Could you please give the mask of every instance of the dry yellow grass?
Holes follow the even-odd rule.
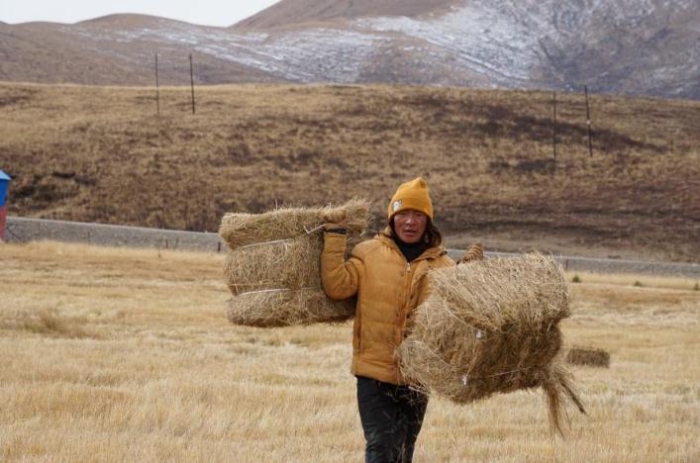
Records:
[[[0,461],[122,461],[253,462],[265,461],[332,462],[363,461],[363,439],[356,409],[354,381],[349,374],[351,328],[349,324],[263,329],[232,326],[224,316],[227,291],[222,275],[223,255],[104,248],[48,243],[0,246]],[[585,274],[580,284],[571,284],[573,316],[562,323],[566,344],[592,345],[612,353],[610,369],[573,368],[590,416],[584,417],[570,409],[571,425],[565,441],[550,432],[544,398],[538,393],[512,393],[461,407],[440,399],[432,399],[416,454],[415,462],[696,462],[700,454],[700,292],[671,280],[644,280],[643,287]]]

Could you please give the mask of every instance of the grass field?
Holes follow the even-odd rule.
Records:
[[[349,372],[351,329],[349,324],[271,329],[257,329],[233,326],[225,319],[224,308],[228,293],[222,278],[223,255],[156,250],[115,249],[51,243],[0,245],[0,460],[10,462],[102,461],[257,462],[261,461],[320,462],[363,461],[363,439],[354,397],[354,382]],[[564,321],[565,344],[603,348],[611,354],[611,368],[573,367],[588,417],[569,408],[570,424],[565,440],[550,432],[544,398],[538,391],[498,396],[469,406],[457,406],[436,396],[431,402],[415,456],[415,462],[700,462],[700,294],[695,281],[634,276],[577,275],[582,282],[570,285],[574,316]]]

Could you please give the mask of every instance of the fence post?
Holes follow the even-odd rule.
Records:
[[[592,146],[592,134],[590,114],[590,109],[589,102],[587,85],[584,85],[585,96],[586,106],[586,118],[588,137],[588,143],[589,157],[592,157],[593,153]]]
[[[195,94],[194,87],[193,66],[193,60],[192,53],[190,53],[189,56],[190,66],[191,88],[192,111],[193,116],[195,113]]]
[[[155,53],[155,71],[156,91],[157,111],[157,115],[161,114],[160,113],[159,89],[159,72],[158,57],[158,53]]]
[[[556,170],[557,160],[556,137],[556,130],[557,116],[556,107],[557,103],[556,96],[556,91],[554,91],[552,95],[552,144],[553,154],[554,170]]]

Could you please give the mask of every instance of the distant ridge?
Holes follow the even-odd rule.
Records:
[[[391,16],[396,17],[416,17],[439,11],[443,11],[451,5],[464,4],[462,0],[307,0],[285,0],[271,6],[257,14],[235,24],[233,28],[266,28],[287,27],[307,23],[316,23],[334,19],[350,20],[363,17]]]
[[[153,27],[157,25],[167,25],[179,23],[186,26],[191,26],[203,29],[221,29],[221,27],[214,26],[196,25],[181,20],[144,14],[128,13],[116,13],[85,20],[75,23],[77,25],[84,25],[93,26],[97,25],[111,27],[122,27],[126,29],[131,29],[139,27]]]
[[[163,85],[189,85],[189,53],[194,55],[196,84],[259,82],[366,84],[372,83],[568,91],[581,90],[585,84],[590,92],[700,100],[700,11],[695,0],[648,0],[642,4],[637,0],[600,0],[592,3],[575,0],[339,0],[285,0],[229,28],[200,26],[174,20],[134,14],[111,15],[70,25],[51,23],[0,24],[0,80],[101,85],[151,85],[154,80],[154,55],[159,53]]]

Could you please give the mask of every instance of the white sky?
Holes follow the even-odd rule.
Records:
[[[229,26],[258,12],[281,0],[124,0],[120,1],[110,0],[0,0],[0,21],[12,24],[33,21],[45,21],[65,23],[71,23],[116,13],[138,13],[185,21],[194,24],[216,26]]]

